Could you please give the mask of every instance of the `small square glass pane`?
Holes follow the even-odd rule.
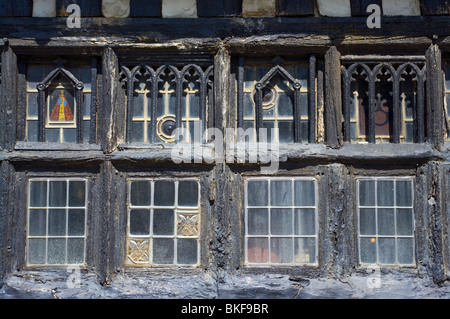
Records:
[[[412,209],[397,209],[397,218],[396,222],[397,230],[397,235],[403,236],[409,236],[413,235],[414,228],[413,227],[414,222],[413,219],[413,214]]]
[[[369,208],[361,208],[360,211],[359,219],[360,231],[360,235],[376,235],[376,213],[375,209]]]
[[[266,181],[248,181],[247,186],[247,196],[248,206],[267,206],[268,204],[268,182]]]
[[[310,264],[315,263],[316,259],[316,238],[294,238],[294,262],[298,264]]]
[[[361,263],[365,263],[369,264],[376,263],[376,245],[377,241],[375,237],[361,237],[359,242],[360,246],[360,259]]]
[[[405,264],[409,265],[414,264],[414,239],[412,238],[398,238],[397,241],[397,248],[398,254],[397,258],[399,264]]]
[[[269,261],[269,257],[268,238],[248,238],[247,245],[247,259],[249,263],[268,263]]]
[[[175,186],[174,182],[170,181],[155,181],[154,186],[154,205],[157,206],[174,206],[175,192]]]
[[[84,236],[85,234],[85,210],[81,209],[72,209],[68,210],[68,235],[71,236]]]
[[[48,259],[47,263],[50,264],[65,264],[66,262],[66,239],[64,238],[49,238],[48,241]]]
[[[395,238],[378,238],[378,250],[379,262],[382,264],[395,264]]]
[[[271,245],[271,252],[270,256],[271,258],[270,263],[293,263],[293,238],[286,238],[272,237],[270,241]]]
[[[312,181],[306,180],[300,180],[294,182],[294,205],[297,206],[315,206],[315,182],[311,180]]]
[[[198,206],[199,192],[198,182],[194,181],[179,181],[178,186],[178,206],[196,207]]]
[[[174,233],[174,218],[175,218],[173,210],[161,209],[155,209],[153,213],[153,234],[156,235],[173,235]]]
[[[45,181],[31,181],[30,184],[30,207],[46,207],[47,205],[47,182]]]
[[[131,205],[136,206],[150,206],[151,198],[151,194],[150,189],[151,185],[149,181],[131,181],[130,190],[130,201]]]
[[[198,240],[196,239],[191,239],[183,238],[177,240],[177,263],[180,264],[192,265],[197,263],[198,256]]]
[[[303,208],[305,209],[295,209],[294,220],[294,229],[295,235],[316,235],[315,209]]]
[[[360,180],[359,183],[359,205],[362,206],[375,206],[375,183],[374,181],[364,180]]]
[[[378,181],[377,184],[377,205],[380,206],[394,206],[394,181]]]
[[[67,203],[67,182],[65,181],[50,181],[49,184],[49,206],[52,207],[65,207]]]
[[[77,129],[69,129],[67,128],[62,130],[63,132],[63,142],[66,143],[76,143],[77,141]]]
[[[51,236],[65,236],[66,234],[66,210],[64,209],[49,209],[48,214],[48,235]]]
[[[293,224],[292,209],[288,209],[271,209],[271,213],[270,217],[271,221],[271,235],[293,235]]]
[[[70,264],[83,264],[84,262],[84,250],[85,242],[84,238],[68,238],[67,243],[67,263]]]
[[[269,230],[268,223],[269,217],[268,213],[268,209],[260,209],[254,208],[256,209],[248,209],[247,216],[247,225],[248,235],[268,235],[268,228]]]
[[[174,239],[168,238],[154,238],[153,241],[153,263],[156,264],[173,264],[174,262]]]
[[[46,260],[46,240],[44,239],[35,239],[33,238],[28,240],[28,263],[31,264],[45,264]]]
[[[86,203],[85,204],[86,192],[86,186],[84,181],[69,181],[69,207],[84,207]]]
[[[133,121],[132,124],[132,142],[137,143],[144,143],[144,128],[145,122],[141,121],[137,122],[138,121]]]
[[[39,210],[30,210],[29,213],[29,236],[44,236],[46,235],[46,231],[47,215],[46,210],[42,209],[37,209]]]
[[[129,230],[131,235],[149,235],[150,233],[150,210],[140,209],[134,209],[130,211],[130,219],[129,226],[130,230]]]
[[[395,235],[395,211],[394,209],[386,208],[379,208],[377,212],[378,234],[381,235]]]
[[[411,191],[412,186],[412,182],[410,181],[396,181],[396,198],[397,202],[396,205],[398,206],[411,207],[412,205],[412,189]]]
[[[271,205],[274,206],[292,206],[292,182],[290,181],[272,181],[270,190],[271,196]]]

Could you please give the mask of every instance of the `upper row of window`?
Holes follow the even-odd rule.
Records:
[[[199,142],[203,134],[196,134],[196,128],[201,133],[209,126],[213,125],[210,120],[213,112],[214,72],[212,62],[196,64],[121,64],[120,81],[123,94],[122,101],[126,110],[126,122],[125,137],[127,143],[158,143]],[[344,122],[343,126],[344,138],[346,142],[393,143],[421,143],[426,140],[425,131],[426,90],[425,61],[419,57],[415,59],[380,60],[342,59],[343,105]],[[270,61],[258,59],[237,59],[232,72],[234,76],[232,85],[234,98],[236,127],[255,130],[255,142],[259,137],[259,129],[267,128],[268,141],[284,143],[315,143],[317,139],[317,105],[324,88],[317,75],[318,63],[313,55],[307,60],[284,60],[277,58]],[[72,65],[28,64],[26,70],[27,87],[25,140],[31,142],[82,143],[96,143],[98,94],[97,89],[97,63],[83,65]],[[450,66],[445,64],[445,110],[450,104]],[[181,133],[175,134],[177,128],[181,129]]]

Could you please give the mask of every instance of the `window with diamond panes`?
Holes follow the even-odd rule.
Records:
[[[87,183],[86,179],[70,178],[38,178],[29,180],[28,198],[27,239],[27,265],[52,265],[85,264],[87,196]]]
[[[393,57],[383,58],[343,57],[343,64],[342,68],[343,80],[344,134],[345,141],[359,143],[423,143],[425,139],[425,117],[424,113],[425,107],[425,57]]]
[[[75,143],[96,143],[96,76],[97,70],[96,62],[94,59],[92,64],[55,66],[51,64],[42,64],[32,63],[28,64],[26,73],[27,83],[25,141],[32,142]]]
[[[300,61],[284,60],[278,57],[270,61],[262,59],[238,58],[236,92],[237,100],[237,113],[236,117],[237,127],[246,130],[251,129],[255,130],[254,136],[255,140],[262,140],[260,129],[266,129],[266,137],[268,142],[285,143],[314,143],[316,134],[315,120],[316,116],[316,57],[312,54],[308,60]]]
[[[359,227],[359,256],[361,264],[374,264],[411,266],[415,264],[414,257],[414,220],[413,197],[413,181],[409,178],[362,178],[358,180],[358,205]]]
[[[247,265],[317,265],[318,225],[316,180],[312,178],[274,178],[270,179],[260,178],[249,178],[245,184],[245,260]]]
[[[207,110],[212,104],[213,66],[209,64],[163,65],[158,66],[142,64],[136,66],[125,64],[121,66],[121,79],[124,84],[126,99],[127,118],[126,125],[126,143],[153,143],[202,142],[203,133],[207,125]],[[176,128],[180,130],[177,134]]]
[[[131,179],[128,184],[128,219],[127,242],[127,264],[132,266],[167,265],[197,266],[199,262],[200,210],[200,188],[198,180],[184,179],[173,180],[157,179]]]

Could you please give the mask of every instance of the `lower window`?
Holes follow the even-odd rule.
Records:
[[[69,178],[40,178],[29,180],[29,186],[27,236],[27,265],[52,265],[85,264],[86,225],[87,198],[86,193],[87,182],[85,179]]]
[[[316,180],[312,178],[250,178],[246,181],[245,190],[245,248],[246,264],[257,265],[270,265],[274,264],[287,265],[313,265],[317,263],[317,241],[318,227],[316,189]]]
[[[133,179],[129,181],[128,204],[127,264],[135,266],[164,265],[176,265],[197,266],[199,261],[200,210],[199,206],[200,190],[198,181],[190,179],[169,180],[165,179]]]
[[[359,256],[361,264],[377,264],[411,266],[414,265],[414,224],[413,201],[413,181],[409,178],[384,178],[362,178],[358,180],[358,189],[359,193],[358,200],[359,222]]]

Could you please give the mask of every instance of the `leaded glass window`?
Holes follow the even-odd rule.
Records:
[[[197,266],[199,262],[200,210],[200,190],[199,181],[192,179],[131,179],[128,183],[128,218],[127,241],[127,264],[133,266],[153,266],[174,265]]]
[[[127,111],[126,130],[126,143],[147,143],[203,142],[202,137],[207,125],[207,109],[211,113],[213,86],[213,65],[206,63],[202,64],[170,65],[156,65],[140,64],[136,66],[125,64],[121,66],[121,78],[126,88],[126,107]],[[177,127],[181,130],[176,134]]]
[[[34,178],[29,180],[28,197],[27,250],[27,265],[56,265],[85,264],[86,236],[87,192],[87,179],[73,178]]]
[[[245,184],[245,259],[247,265],[270,265],[274,264],[287,265],[312,265],[317,264],[318,227],[317,204],[317,187],[315,178],[249,178]]]
[[[361,264],[375,264],[411,266],[415,264],[414,244],[414,234],[413,181],[409,178],[384,178],[362,178],[358,180],[358,205],[359,227],[359,256]]]
[[[309,60],[284,60],[278,57],[270,61],[262,59],[239,58],[236,84],[237,106],[237,113],[236,117],[237,127],[246,130],[250,128],[255,130],[255,141],[261,139],[260,129],[267,129],[267,141],[278,143],[314,143],[316,134],[315,120],[316,116],[316,57],[312,54]]]
[[[348,56],[343,58],[343,65],[342,69],[344,90],[343,94],[344,110],[344,138],[346,142],[393,143],[423,143],[425,139],[424,120],[425,98],[425,57],[409,57],[369,58]]]
[[[94,59],[91,65],[87,64],[77,65],[57,66],[50,64],[43,64],[31,63],[27,65],[26,127],[25,132],[25,141],[32,142],[75,143],[95,143],[96,139],[96,60]]]

